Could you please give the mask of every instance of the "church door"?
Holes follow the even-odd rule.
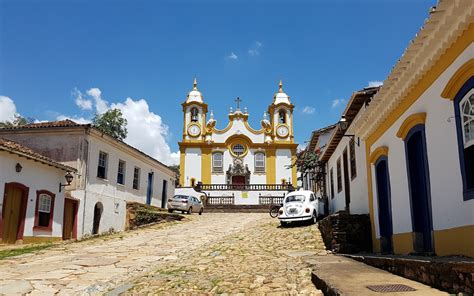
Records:
[[[232,176],[232,185],[245,185],[245,176]]]

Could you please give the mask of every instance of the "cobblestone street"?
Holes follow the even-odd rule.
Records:
[[[218,242],[205,245],[195,252],[191,253],[175,262],[171,262],[160,267],[155,271],[135,282],[133,288],[128,291],[128,295],[155,293],[172,295],[179,294],[219,294],[223,293],[232,294],[262,294],[271,293],[271,295],[322,295],[311,282],[311,270],[302,258],[309,255],[326,254],[316,226],[302,226],[287,228],[280,228],[277,220],[268,219],[261,219],[258,224],[254,224],[244,230],[225,237]]]
[[[70,244],[59,245],[53,248],[0,261],[2,268],[0,272],[0,293],[9,295],[14,294],[47,295],[67,295],[74,294],[89,295],[100,294],[110,291],[117,293],[129,289],[128,294],[140,294],[151,293],[162,294],[189,293],[193,292],[202,293],[249,293],[280,292],[284,293],[319,294],[310,281],[310,270],[301,260],[302,256],[313,254],[324,249],[316,226],[305,226],[283,229],[278,227],[278,220],[273,220],[266,214],[240,214],[209,214],[188,216],[190,221],[168,224],[161,224],[137,230]]]

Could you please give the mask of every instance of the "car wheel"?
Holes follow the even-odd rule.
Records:
[[[168,212],[171,213],[174,211],[172,209],[168,209]]]
[[[187,212],[188,215],[191,215],[192,213],[192,207],[190,207]]]
[[[199,212],[199,215],[202,215],[203,211],[203,208],[201,208]]]
[[[317,222],[317,216],[316,211],[314,211],[312,216],[312,220],[313,224],[316,224]]]

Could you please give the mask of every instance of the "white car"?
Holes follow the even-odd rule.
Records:
[[[306,221],[310,220],[314,223],[316,223],[318,215],[318,205],[317,200],[312,191],[301,190],[288,193],[284,199],[283,206],[280,208],[278,217],[280,221],[282,227],[286,226],[288,223],[298,221]]]

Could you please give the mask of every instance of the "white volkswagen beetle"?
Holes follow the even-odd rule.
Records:
[[[314,223],[316,223],[318,215],[318,207],[317,200],[314,195],[312,191],[301,190],[288,193],[284,199],[283,206],[280,208],[278,217],[280,221],[282,227],[286,226],[288,223],[296,221],[306,221],[310,220]]]

